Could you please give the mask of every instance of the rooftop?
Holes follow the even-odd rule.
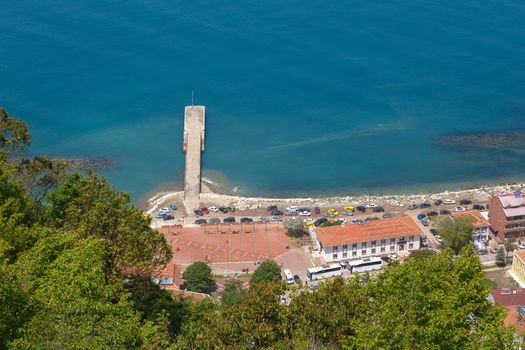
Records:
[[[525,324],[523,319],[524,319],[523,315],[520,316],[520,311],[519,307],[515,306],[509,306],[504,308],[507,310],[507,315],[503,322],[504,326],[514,326],[517,332],[522,334],[525,330]],[[523,314],[523,309],[522,312]]]
[[[394,218],[369,221],[362,224],[350,224],[338,226],[320,227],[315,229],[318,240],[326,247],[377,240],[404,237],[410,235],[422,235],[421,230],[411,217],[407,216],[403,216]]]
[[[525,288],[495,288],[491,293],[493,300],[497,303],[503,306],[508,306],[523,305],[525,306]]]
[[[521,192],[517,192],[513,193],[499,196],[498,197],[503,207],[506,216],[508,217],[525,215],[525,201]]]
[[[525,250],[518,250],[514,252],[514,255],[518,256],[522,261],[525,261]]]
[[[474,218],[473,225],[476,228],[486,227],[490,226],[490,224],[481,214],[478,210],[469,210],[471,211],[459,212],[454,212],[451,214],[454,218],[458,219],[464,217],[471,216]]]

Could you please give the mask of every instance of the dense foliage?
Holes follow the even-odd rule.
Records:
[[[255,270],[250,280],[251,285],[259,283],[265,281],[265,282],[280,281],[281,279],[281,269],[275,261],[271,260],[263,261],[260,266]]]
[[[215,281],[213,280],[211,268],[204,262],[195,262],[187,267],[182,276],[185,282],[185,289],[195,292],[206,293],[212,292],[215,286]]]
[[[292,236],[293,237],[301,237],[307,234],[308,232],[308,228],[305,223],[301,217],[298,217],[294,218],[288,218],[284,220],[284,227],[286,228],[288,235]]]
[[[438,254],[416,255],[403,264],[393,263],[376,278],[365,276],[345,280],[338,278],[322,283],[317,291],[287,290],[281,279],[279,266],[273,261],[264,262],[253,275],[250,290],[242,291],[239,282],[227,282],[222,300],[208,298],[199,302],[177,299],[151,282],[150,274],[163,267],[171,258],[171,252],[162,235],[149,228],[149,222],[129,201],[129,196],[112,189],[104,179],[92,173],[72,173],[48,158],[24,160],[24,151],[30,140],[25,124],[10,117],[0,109],[0,319],[0,349],[334,349],[512,349],[512,333],[501,326],[504,310],[489,303],[480,263],[470,245],[462,249],[456,257],[451,249]],[[283,304],[279,297],[286,293],[291,300],[289,305]]]
[[[469,216],[455,218],[451,216],[447,216],[439,219],[438,221],[437,230],[443,239],[445,246],[452,249],[458,255],[462,248],[470,244],[474,233],[473,218]]]

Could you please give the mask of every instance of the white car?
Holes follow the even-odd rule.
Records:
[[[161,214],[166,214],[170,212],[170,209],[166,207],[162,208],[159,210],[160,215]]]
[[[454,210],[456,212],[461,212],[466,211],[466,208],[462,207],[455,207]]]
[[[301,216],[310,216],[311,214],[311,212],[310,211],[302,210],[304,211],[300,211],[299,214]]]
[[[451,199],[446,199],[442,201],[444,202],[442,203],[447,204],[455,204],[455,201]]]
[[[378,207],[378,205],[374,203],[370,203],[366,205],[366,208],[374,208]]]
[[[346,224],[347,222],[348,221],[344,218],[339,218],[336,220],[334,221],[339,221],[343,223],[341,224]]]
[[[299,208],[296,206],[290,206],[285,209],[288,211],[298,211]]]
[[[208,210],[211,212],[217,212],[220,210],[216,207],[212,206],[213,207],[209,207]]]
[[[525,243],[520,243],[519,246],[520,249],[525,249]]]

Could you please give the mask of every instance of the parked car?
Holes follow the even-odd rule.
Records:
[[[429,220],[423,219],[425,220],[421,220],[421,222],[423,225],[424,226],[429,226],[430,223]]]
[[[279,216],[283,215],[283,212],[279,210],[275,210],[270,213],[274,216]]]
[[[296,206],[290,206],[285,209],[288,211],[298,211],[299,208]]]
[[[249,223],[253,222],[253,219],[248,217],[242,217],[241,219],[240,217],[240,222],[243,223]]]
[[[365,213],[367,209],[365,208],[367,207],[361,206],[357,206],[356,209],[361,212],[364,213]]]
[[[299,276],[298,275],[294,275],[293,277],[295,282],[298,284],[302,281],[301,280]]]
[[[465,207],[457,206],[459,207],[455,207],[454,210],[456,212],[461,212],[466,211],[466,208]]]
[[[437,233],[437,230],[432,228],[431,230],[430,228],[430,233],[434,235],[434,237]]]
[[[317,215],[321,214],[320,213],[320,208],[316,206],[315,208],[314,206],[314,213]]]
[[[359,224],[363,223],[363,220],[362,220],[358,218],[355,219],[354,220],[353,218],[352,223],[356,223]]]
[[[282,222],[282,218],[279,216],[273,216],[270,218],[270,222]]]
[[[207,222],[207,220],[205,219],[196,219],[194,223],[199,225],[204,224],[208,223]]]
[[[217,208],[223,213],[227,213],[228,211],[229,210],[225,207],[221,207]]]
[[[269,222],[269,218],[267,217],[259,217],[258,222],[262,223],[266,223]]]
[[[210,218],[209,221],[210,224],[218,224],[220,223],[220,219],[218,218]]]
[[[421,220],[426,218],[426,214],[422,213],[420,214],[418,214],[417,217],[418,220]]]
[[[311,210],[310,212],[309,208],[301,208],[299,211],[299,215],[302,216],[310,216],[311,214]]]
[[[427,208],[431,207],[431,204],[429,203],[424,202],[426,203],[422,203],[418,206],[421,208]]]
[[[164,221],[173,220],[174,218],[174,216],[170,214],[166,214],[163,218]]]
[[[434,201],[434,205],[438,206],[442,204],[444,202],[440,199],[438,199]]]
[[[346,210],[345,210],[340,214],[347,216],[353,216],[354,214],[354,212]]]
[[[155,218],[160,219],[162,219],[167,215],[169,214],[163,213],[158,212],[160,213],[156,214]]]
[[[324,223],[328,221],[329,220],[325,218],[321,218],[317,220],[314,223],[315,226],[318,227]]]
[[[472,204],[472,201],[467,199],[461,199],[460,201],[460,205],[468,205]]]
[[[378,205],[375,203],[368,203],[366,206],[366,208],[376,208]]]
[[[296,210],[291,210],[287,209],[284,213],[284,215],[289,216],[294,216],[298,214],[298,211]]]
[[[267,207],[266,210],[266,211],[271,212],[276,211],[274,210],[278,210],[278,206],[276,205],[271,205]]]
[[[171,203],[173,204],[170,204],[170,209],[173,210],[177,210],[177,205],[175,203]]]
[[[209,212],[218,212],[219,210],[217,207],[213,206],[208,208],[207,208]]]
[[[159,213],[165,213],[163,214],[168,213],[170,212],[170,209],[166,207],[162,208],[159,210]]]
[[[205,214],[209,214],[210,211],[206,208],[201,208],[200,210]]]
[[[411,203],[408,207],[409,210],[413,210],[418,208],[419,206],[419,205],[415,203]]]
[[[426,242],[427,241],[427,237],[425,235],[421,235],[420,238],[421,242]]]
[[[448,215],[452,212],[449,211],[451,210],[443,209],[439,211],[439,214],[442,215]]]
[[[443,200],[443,203],[447,205],[455,204],[456,202],[454,200],[450,199],[447,199]]]
[[[345,206],[343,209],[346,211],[350,211],[352,212],[356,209],[352,206]]]
[[[519,248],[521,249],[525,249],[525,242],[523,242],[519,244]]]
[[[475,204],[474,206],[473,204],[473,209],[478,210],[485,210],[485,206],[477,204]]]
[[[431,243],[427,243],[427,248],[428,250],[432,250],[433,248]]]
[[[428,212],[427,215],[428,216],[430,217],[439,215],[438,211],[433,211],[435,210]]]
[[[200,210],[196,209],[198,210],[194,210],[194,214],[198,216],[203,216],[204,214],[204,212]]]
[[[373,212],[384,212],[384,208],[380,206],[373,208]]]
[[[235,218],[233,217],[227,217],[223,219],[223,222],[226,223],[232,223],[236,222]]]

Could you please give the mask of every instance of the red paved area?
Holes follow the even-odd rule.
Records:
[[[166,239],[172,246],[174,258],[173,263],[186,265],[196,261],[205,261],[212,263],[250,262],[275,258],[296,246],[286,234],[282,224],[241,224],[234,224],[206,225],[195,227],[162,227],[159,231],[165,234]]]

